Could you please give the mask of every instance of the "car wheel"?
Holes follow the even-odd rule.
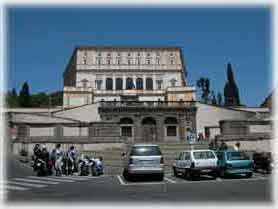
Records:
[[[221,168],[219,172],[219,176],[222,178],[226,177],[225,176],[225,169]]]
[[[211,175],[213,179],[216,179],[218,175],[217,172],[213,172],[215,173],[211,173],[213,174]]]
[[[123,175],[123,177],[127,180],[131,179],[130,178],[129,174],[128,174],[127,170],[124,170]]]
[[[173,173],[175,177],[177,176],[177,172],[175,167],[173,167]]]
[[[164,174],[160,174],[158,177],[159,182],[160,181],[163,181],[164,177]]]
[[[185,179],[190,180],[191,180],[192,176],[190,170],[186,169],[185,170],[185,175],[184,173]]]
[[[246,173],[246,176],[247,178],[251,178],[253,174],[251,171],[250,173]]]

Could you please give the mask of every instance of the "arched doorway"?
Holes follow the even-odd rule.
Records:
[[[142,120],[142,140],[146,142],[150,142],[158,140],[157,139],[156,120],[151,117],[147,117]]]

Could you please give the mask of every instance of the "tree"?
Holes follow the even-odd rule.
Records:
[[[222,96],[220,92],[218,92],[217,97],[217,104],[220,106],[222,106]]]
[[[31,105],[31,99],[29,91],[29,87],[27,82],[24,82],[24,83],[20,91],[19,96],[19,100],[18,100],[20,108],[21,107],[30,107]]]
[[[228,63],[227,68],[227,78],[228,80],[225,85],[224,90],[224,105],[227,106],[239,106],[240,104],[239,91],[234,79],[232,67],[231,63]]]
[[[63,92],[61,91],[57,91],[50,94],[50,102],[51,104],[49,105],[54,106],[62,106],[63,104]]]
[[[210,91],[210,82],[208,78],[201,77],[196,83],[198,88],[201,89],[202,93],[201,97],[203,101],[203,102],[208,103]]]
[[[45,93],[43,92],[39,92],[41,93],[33,94],[31,96],[31,106],[34,107],[48,107],[49,103],[48,105],[49,101],[49,96]]]
[[[213,90],[211,93],[211,104],[216,105],[217,105],[217,101]]]
[[[11,108],[19,106],[18,105],[18,100],[17,102],[18,98],[17,93],[14,87],[12,90],[13,91],[8,91],[6,95],[6,105]]]

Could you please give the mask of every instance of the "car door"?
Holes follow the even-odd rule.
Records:
[[[182,160],[183,152],[182,152],[180,153],[179,153],[175,161],[175,166],[178,171],[180,171],[182,167]]]

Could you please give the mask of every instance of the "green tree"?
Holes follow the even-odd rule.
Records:
[[[218,92],[217,97],[217,104],[220,106],[224,105],[222,103],[222,96],[220,92]]]
[[[211,93],[211,104],[216,105],[217,105],[217,101],[213,90]]]
[[[210,89],[210,82],[208,78],[201,77],[196,83],[198,88],[201,90],[201,97],[203,101],[203,102],[208,103],[209,99]]]
[[[19,100],[18,100],[20,108],[21,107],[30,107],[31,105],[31,99],[29,89],[28,83],[26,82],[25,81],[20,91],[19,96]]]
[[[227,66],[227,81],[224,88],[224,105],[227,106],[239,106],[240,104],[239,91],[234,79],[234,77],[231,63],[228,63]]]
[[[50,105],[53,106],[62,106],[63,104],[63,92],[61,91],[57,91],[50,94]]]
[[[14,87],[12,90],[13,91],[9,91],[7,92],[5,100],[6,100],[6,104],[5,105],[11,108],[19,106],[18,105],[18,98],[17,93]]]
[[[32,94],[31,97],[31,106],[34,107],[48,107],[49,103],[49,97],[46,93],[42,92],[38,92],[40,93]]]

